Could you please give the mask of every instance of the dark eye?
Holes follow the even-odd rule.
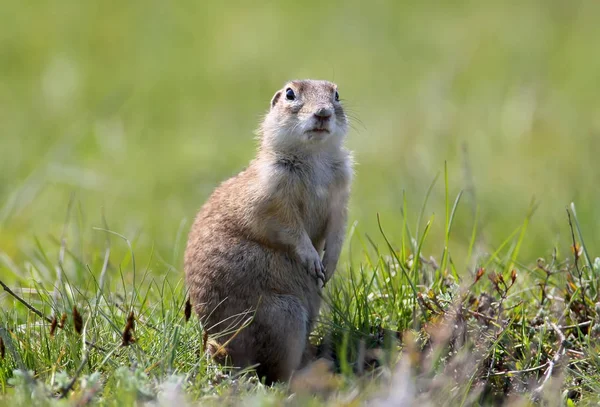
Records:
[[[286,91],[286,99],[289,100],[295,100],[295,96],[296,97],[294,92],[291,88],[287,88]]]
[[[335,101],[339,101],[339,94],[337,90],[335,93]]]

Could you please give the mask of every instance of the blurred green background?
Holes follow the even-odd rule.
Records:
[[[106,238],[91,227],[103,227],[103,215],[109,228],[130,238],[139,257],[155,256],[179,269],[187,230],[197,209],[219,182],[241,170],[254,155],[254,133],[273,93],[289,79],[309,77],[335,80],[354,123],[347,139],[357,161],[350,220],[358,222],[358,232],[378,238],[377,212],[392,240],[401,239],[403,192],[407,199],[409,224],[413,230],[426,192],[437,173],[441,173],[424,214],[437,214],[425,252],[439,256],[443,245],[444,204],[443,161],[448,163],[451,199],[465,189],[451,243],[456,263],[462,265],[474,222],[475,207],[479,207],[481,237],[488,250],[500,244],[524,219],[533,196],[538,203],[521,255],[527,261],[550,253],[554,245],[568,245],[570,238],[565,207],[574,200],[590,251],[600,249],[600,99],[597,92],[600,75],[600,1],[588,0],[405,2],[384,1],[222,2],[180,1],[9,1],[2,2],[0,20],[0,250],[19,267],[36,251],[36,242],[57,252],[70,201],[74,202],[67,239],[73,250]]]

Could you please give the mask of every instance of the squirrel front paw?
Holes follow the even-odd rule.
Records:
[[[324,286],[325,279],[324,268],[323,264],[319,255],[315,248],[311,246],[310,249],[304,251],[299,253],[299,257],[302,264],[310,275],[314,276],[320,288]]]

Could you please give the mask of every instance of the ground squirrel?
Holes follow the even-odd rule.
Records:
[[[348,197],[352,175],[352,162],[350,154],[343,146],[348,124],[335,84],[326,81],[300,80],[289,82],[272,97],[270,108],[258,131],[260,145],[256,157],[245,170],[220,185],[200,210],[191,229],[185,254],[185,272],[191,302],[207,333],[226,353],[232,364],[239,367],[258,365],[255,371],[269,383],[288,380],[293,372],[305,362],[308,337],[320,307],[322,287],[334,274],[345,236]]]

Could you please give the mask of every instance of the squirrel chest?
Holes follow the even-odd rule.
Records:
[[[317,239],[321,236],[326,225],[336,184],[341,182],[341,174],[338,166],[329,160],[318,160],[302,159],[295,157],[285,157],[275,162],[275,170],[281,178],[278,189],[287,195],[289,204],[295,206],[311,239]]]

